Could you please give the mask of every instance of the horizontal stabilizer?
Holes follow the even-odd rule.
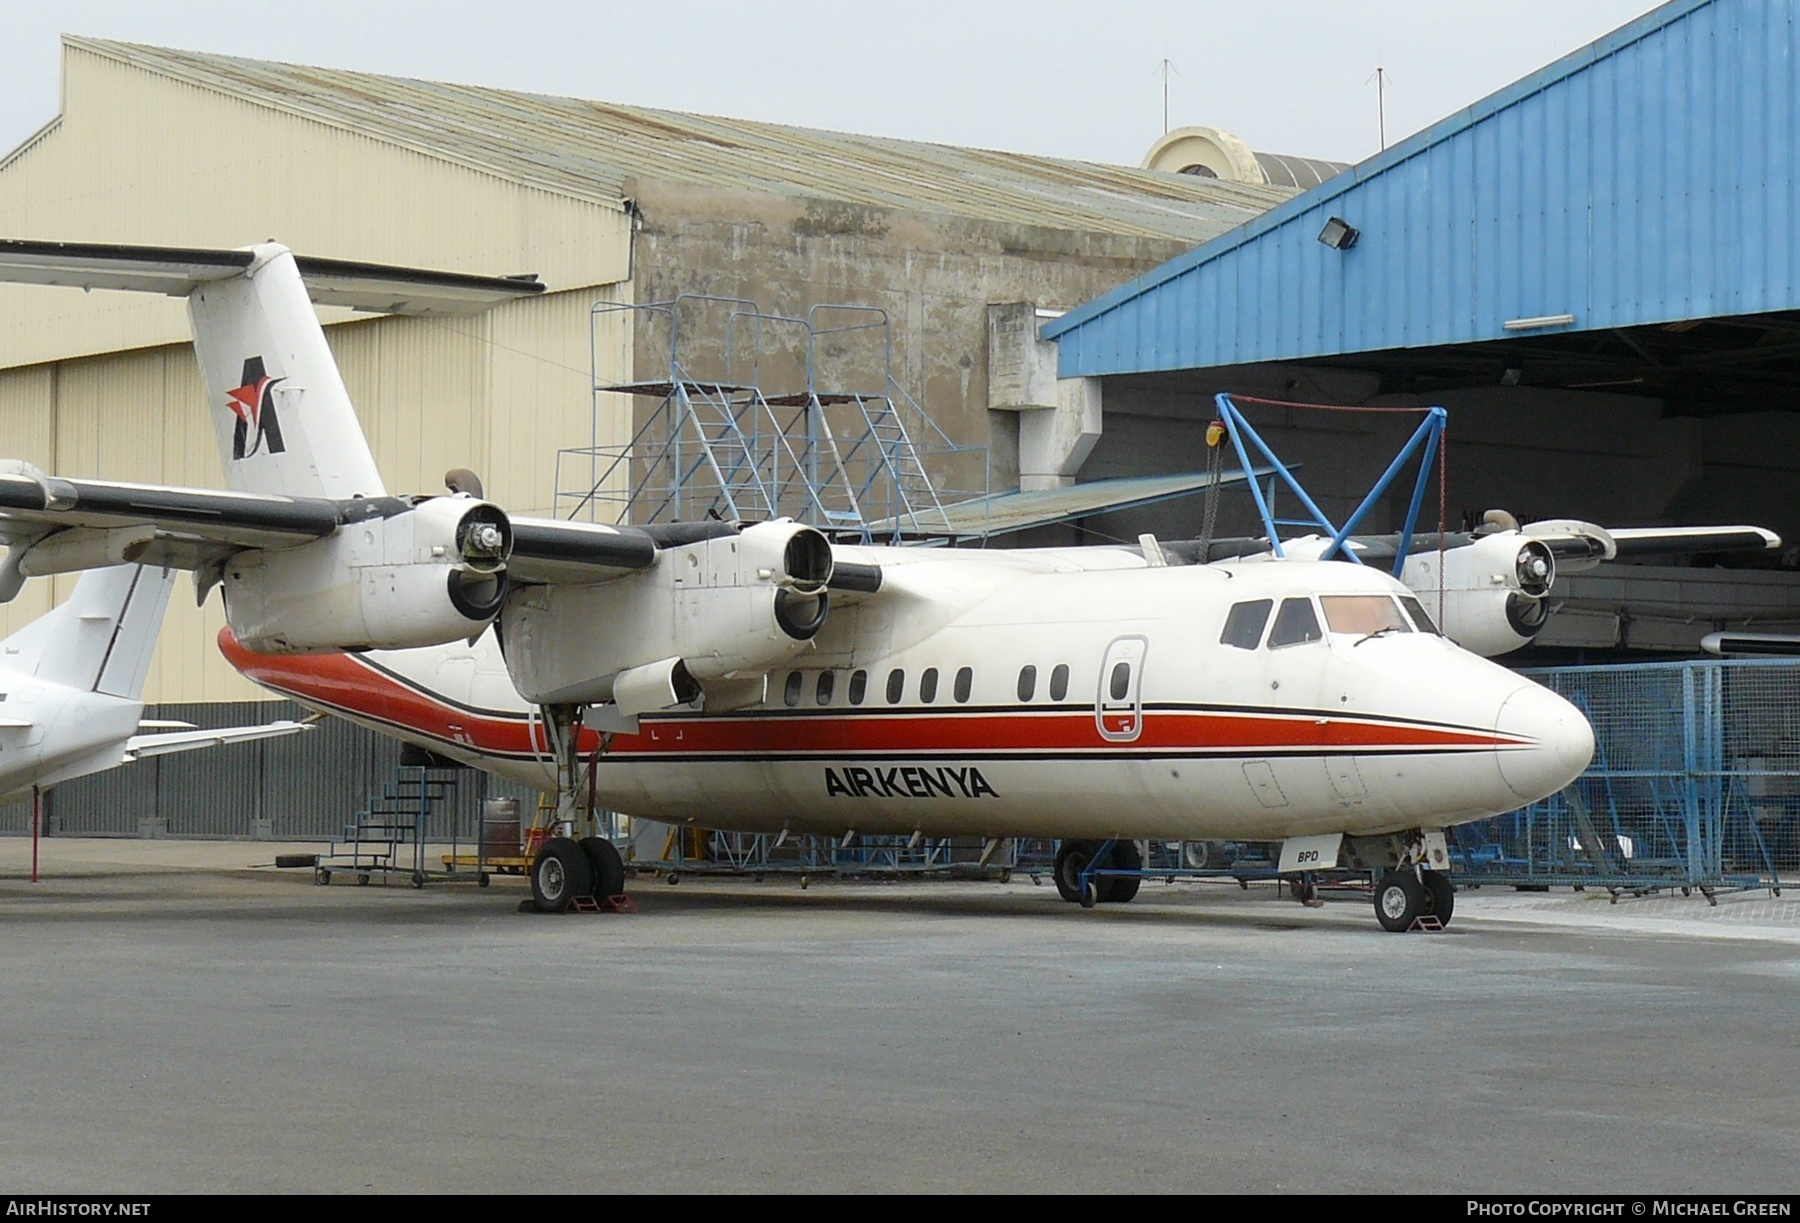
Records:
[[[11,240],[0,240],[0,281],[141,292],[186,297],[205,284],[231,279],[250,270],[257,257],[253,249],[225,250]],[[314,303],[374,312],[419,315],[475,315],[504,302],[542,294],[546,287],[533,277],[491,277],[296,255],[295,263]]]
[[[128,761],[178,752],[284,736],[310,730],[309,724],[287,720],[282,720],[258,726],[243,726],[137,735],[128,740],[125,749],[125,757]]]

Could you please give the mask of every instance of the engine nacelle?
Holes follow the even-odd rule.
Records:
[[[463,496],[425,498],[415,503],[389,497],[344,503],[346,521],[333,535],[290,550],[241,552],[228,559],[221,575],[228,623],[237,640],[253,652],[277,654],[340,649],[402,649],[443,643],[476,634],[500,612],[507,590],[506,565],[512,542],[511,525],[499,507]]]
[[[830,606],[826,589],[833,566],[831,543],[814,528],[784,521],[758,524],[732,535],[664,549],[650,569],[600,584],[535,586],[515,591],[507,600],[501,624],[508,670],[520,694],[533,703],[604,703],[614,700],[614,684],[622,672],[663,664],[681,661],[681,673],[702,684],[762,675],[798,654],[823,626]]]
[[[1555,581],[1555,561],[1548,545],[1512,530],[1480,537],[1468,546],[1447,550],[1443,555],[1442,630],[1453,642],[1475,653],[1492,658],[1527,645],[1545,625],[1550,611],[1546,599]],[[1401,576],[1433,617],[1439,615],[1440,591],[1437,551],[1415,553],[1406,560]]]

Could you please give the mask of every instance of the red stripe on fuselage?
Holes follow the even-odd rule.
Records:
[[[609,749],[609,758],[709,755],[779,757],[822,754],[1101,752],[1201,753],[1434,751],[1529,746],[1530,740],[1466,729],[1319,717],[1313,714],[1222,710],[1147,710],[1139,737],[1128,744],[1110,743],[1099,734],[1091,708],[981,712],[867,711],[772,716],[746,715],[644,719],[639,734],[617,734]],[[246,650],[224,629],[219,647],[235,668],[255,682],[313,704],[376,719],[488,754],[543,757],[548,752],[541,724],[527,715],[462,709],[408,686],[354,654],[260,655]],[[599,747],[599,735],[589,728],[580,736],[583,755]]]
[[[353,654],[262,655],[245,650],[227,628],[218,637],[219,648],[234,668],[258,684],[332,710],[370,717],[450,743],[459,743],[486,753],[517,756],[547,755],[548,748],[542,725],[524,714],[482,713],[460,709],[400,683]],[[599,736],[590,730],[582,735],[581,746],[584,753],[598,746]]]

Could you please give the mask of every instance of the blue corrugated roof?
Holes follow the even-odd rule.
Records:
[[[1800,308],[1800,191],[1795,176],[1800,114],[1800,0],[1675,0],[1219,238],[1043,326],[1042,335],[1059,341],[1062,376],[1210,367],[1502,338],[1505,321],[1573,313],[1563,332]],[[1326,220],[1335,214],[1362,231],[1356,247],[1337,252],[1316,240]]]

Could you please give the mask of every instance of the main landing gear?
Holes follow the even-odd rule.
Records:
[[[1438,930],[1448,925],[1454,909],[1454,889],[1446,872],[1411,866],[1390,871],[1377,881],[1374,891],[1374,906],[1377,919],[1383,928],[1391,932],[1402,932],[1414,929]]]
[[[1057,889],[1063,899],[1090,908],[1099,903],[1126,903],[1137,895],[1141,882],[1138,875],[1112,875],[1094,873],[1107,870],[1136,871],[1142,870],[1142,856],[1135,842],[1127,840],[1101,841],[1074,840],[1063,842],[1055,858],[1054,873]]]
[[[602,746],[582,771],[578,748],[584,708],[572,705],[542,706],[543,723],[557,769],[557,806],[552,827],[563,834],[545,839],[534,859],[530,871],[533,905],[541,913],[562,913],[580,901],[591,898],[604,903],[625,893],[625,865],[616,847],[608,839],[594,834],[597,829],[593,769],[610,736],[602,736]],[[589,834],[578,839],[573,835],[578,829]]]
[[[542,845],[532,865],[531,880],[533,900],[538,911],[548,913],[564,912],[580,897],[606,899],[621,895],[625,892],[625,867],[617,848],[606,838],[591,836],[578,840],[563,836],[549,839]]]

